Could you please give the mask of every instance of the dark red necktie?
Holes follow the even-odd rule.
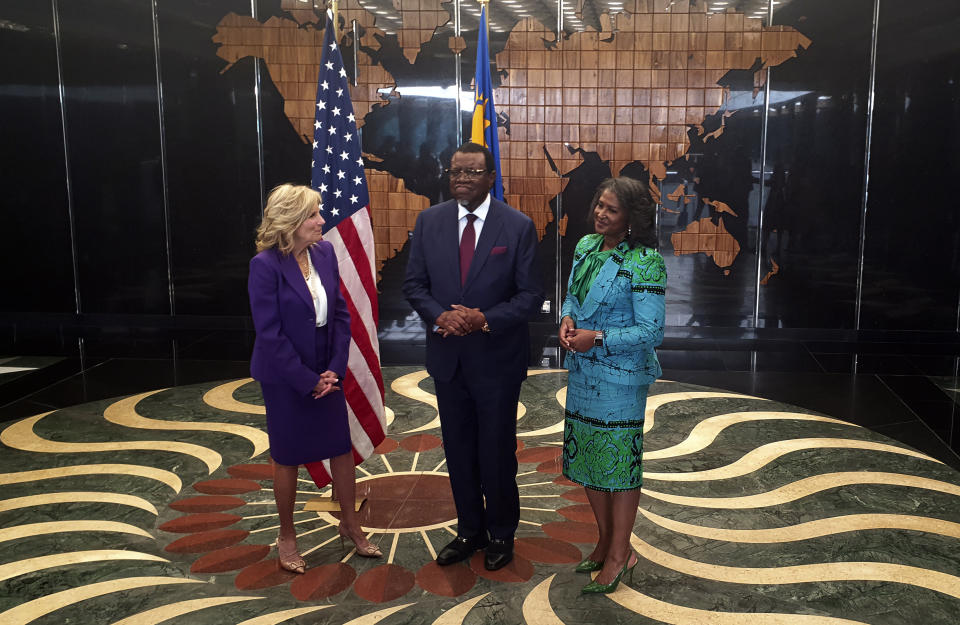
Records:
[[[460,267],[461,287],[465,284],[475,250],[475,233],[474,222],[478,217],[473,214],[466,215],[467,223],[462,234],[460,244]]]

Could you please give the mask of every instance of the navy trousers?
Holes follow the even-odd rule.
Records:
[[[491,538],[512,539],[519,523],[519,495],[516,479],[518,465],[516,455],[516,414],[522,380],[507,379],[492,372],[468,376],[459,368],[449,382],[435,382],[444,448],[458,517],[458,534],[468,537],[487,532]]]

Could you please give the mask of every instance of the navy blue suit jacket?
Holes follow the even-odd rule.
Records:
[[[491,204],[482,228],[466,282],[461,288],[459,263],[458,204],[453,199],[426,209],[418,215],[410,250],[403,290],[407,299],[427,324],[427,372],[442,383],[451,380],[459,364],[467,375],[506,375],[518,380],[525,379],[529,358],[529,339],[528,320],[538,312],[544,299],[535,263],[537,236],[532,220],[507,204],[491,198]],[[484,312],[491,333],[475,332],[462,337],[452,336],[444,338],[432,331],[436,318],[455,303]]]
[[[332,244],[323,240],[309,248],[309,256],[324,288],[327,300],[327,323],[321,330],[328,332],[326,358],[323,362],[316,352],[316,316],[313,301],[296,259],[291,255],[282,256],[275,248],[262,251],[250,260],[248,290],[256,336],[251,362],[251,375],[260,382],[288,384],[304,396],[308,395],[319,381],[321,373],[329,369],[342,378],[346,372],[350,340],[350,317],[346,302],[341,293],[338,263]]]

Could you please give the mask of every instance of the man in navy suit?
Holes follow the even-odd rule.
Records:
[[[519,522],[519,496],[516,481],[516,417],[521,383],[525,379],[529,358],[528,320],[537,313],[544,299],[535,266],[537,235],[532,219],[489,195],[495,179],[494,158],[486,147],[467,142],[453,154],[448,172],[452,199],[424,210],[417,218],[403,288],[406,298],[427,324],[426,366],[435,383],[444,447],[458,518],[458,536],[438,553],[437,564],[446,565],[465,560],[476,550],[486,548],[485,568],[499,570],[513,559],[513,537]]]

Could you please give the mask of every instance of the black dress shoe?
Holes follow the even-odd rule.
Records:
[[[456,563],[464,560],[468,558],[477,550],[482,548],[487,544],[483,534],[472,537],[457,536],[439,552],[436,561],[438,565],[444,566]]]
[[[486,570],[493,571],[499,570],[511,562],[513,558],[513,539],[497,539],[491,538],[487,545],[484,563]]]

